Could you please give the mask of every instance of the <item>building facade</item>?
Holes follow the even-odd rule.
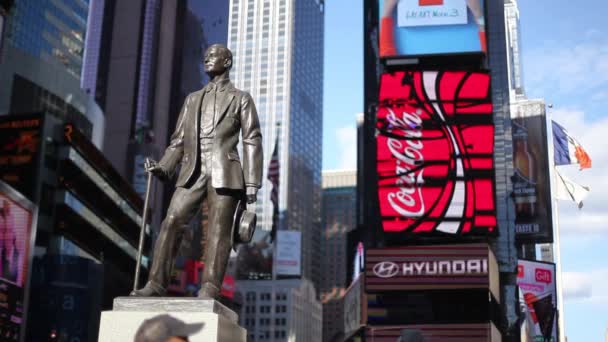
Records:
[[[305,279],[286,279],[274,281],[260,281],[250,280],[237,282],[236,290],[243,299],[242,308],[239,317],[241,326],[247,330],[248,341],[270,341],[274,342],[291,341],[322,341],[322,304],[316,299],[316,291],[312,283]]]
[[[8,91],[0,91],[0,114],[19,113],[31,113],[45,111],[74,123],[76,127],[92,138],[96,145],[100,146],[103,140],[104,117],[101,109],[89,95],[81,89],[80,85],[89,10],[89,1],[65,0],[42,2],[31,0],[14,2],[7,16],[2,15],[4,23],[3,38],[0,60],[0,88]]]
[[[302,276],[311,280],[318,291],[320,280],[320,261],[316,256],[320,248],[320,235],[322,136],[322,110],[324,6],[321,0],[230,0],[230,13],[228,47],[232,50],[235,59],[231,77],[237,88],[250,92],[255,101],[260,119],[265,150],[264,161],[264,182],[255,208],[258,218],[258,232],[255,238],[258,242],[267,238],[272,227],[273,205],[270,199],[271,183],[266,178],[267,168],[275,143],[278,143],[280,166],[279,205],[280,218],[279,229],[302,231]],[[252,272],[241,272],[242,278],[259,279],[271,279],[273,270],[268,269]]]
[[[347,265],[350,257],[347,253],[347,234],[356,227],[357,179],[357,170],[341,171],[323,171],[322,222],[323,231],[321,239],[321,267],[322,273],[320,290],[323,307],[323,341],[330,341],[344,334],[344,305],[343,300],[346,290],[350,284],[347,278]]]
[[[95,95],[106,110],[108,122],[112,122],[113,129],[105,133],[104,153],[120,173],[131,182],[138,193],[143,196],[146,186],[146,175],[143,168],[145,157],[157,159],[161,157],[176,123],[180,108],[188,94],[202,88],[206,82],[202,67],[203,53],[210,44],[209,37],[215,42],[226,44],[227,38],[228,6],[227,2],[199,1],[173,1],[143,0],[127,1],[105,0],[104,24],[100,54],[107,54],[100,57],[97,88],[100,93]],[[154,199],[154,221],[157,228],[173,191],[170,185],[161,186]]]
[[[513,101],[520,100],[525,98],[525,91],[523,83],[523,72],[521,56],[522,56],[521,45],[521,38],[519,12],[517,0],[505,0],[504,8],[505,14],[505,31],[507,47],[507,61],[509,80],[510,100]]]

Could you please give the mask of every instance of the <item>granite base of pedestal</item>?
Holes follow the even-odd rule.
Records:
[[[162,314],[168,314],[187,323],[204,323],[204,327],[197,333],[189,338],[189,342],[246,342],[246,330],[238,325],[238,315],[217,301],[192,298],[153,298],[119,297],[114,300],[113,310],[102,312],[100,325],[99,342],[129,342],[134,340],[135,333],[141,324],[146,320]]]

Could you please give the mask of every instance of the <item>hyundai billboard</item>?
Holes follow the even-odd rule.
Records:
[[[365,267],[366,293],[383,293],[393,291],[440,290],[463,289],[489,289],[496,299],[500,302],[500,296],[498,284],[498,268],[496,259],[489,246],[483,242],[475,244],[412,246],[407,246],[372,249],[368,249],[365,258]]]

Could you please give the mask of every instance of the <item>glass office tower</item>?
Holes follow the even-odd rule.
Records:
[[[17,113],[28,113],[46,111],[62,119],[66,119],[72,122],[87,135],[92,137],[95,144],[99,146],[103,138],[104,117],[100,107],[81,89],[80,85],[89,7],[89,0],[60,0],[46,1],[22,0],[14,3],[6,19],[4,30],[2,53],[0,57],[0,89],[6,90],[0,93],[0,114]]]
[[[256,209],[258,220],[257,244],[268,250],[267,238],[272,225],[273,204],[270,200],[271,183],[265,177],[275,143],[278,143],[280,166],[279,204],[280,218],[279,229],[302,231],[302,276],[311,280],[319,289],[320,261],[316,256],[320,248],[321,165],[322,159],[322,112],[324,5],[320,0],[230,0],[230,10],[228,46],[233,52],[235,61],[231,76],[237,88],[250,92],[256,103],[262,128],[264,150],[264,184],[259,194]],[[272,271],[267,268],[238,272],[239,278],[258,279],[270,279]]]

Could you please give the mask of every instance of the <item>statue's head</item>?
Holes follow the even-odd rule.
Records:
[[[204,68],[205,72],[211,76],[219,75],[231,69],[232,65],[232,54],[230,50],[224,46],[220,44],[211,45],[206,51],[204,58]]]

